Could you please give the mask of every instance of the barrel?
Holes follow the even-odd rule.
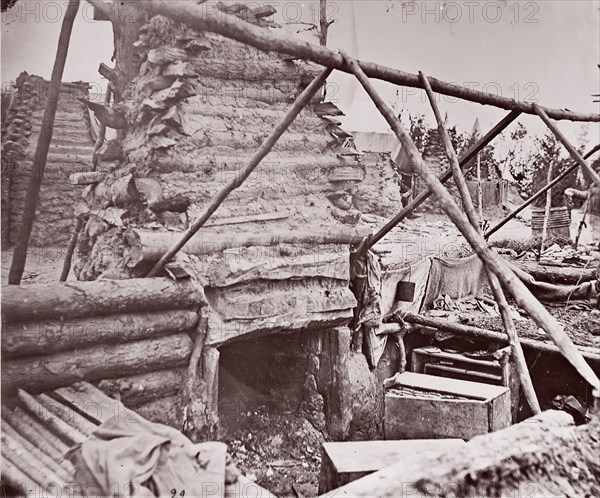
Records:
[[[559,237],[570,238],[570,233],[569,229],[570,223],[570,215],[568,209],[564,206],[551,208],[548,222],[547,231],[548,237]],[[545,208],[534,208],[532,210],[532,217],[531,221],[532,233],[533,237],[541,237],[542,235],[545,213]]]

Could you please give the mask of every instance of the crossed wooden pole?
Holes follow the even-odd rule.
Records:
[[[175,244],[164,254],[152,269],[148,276],[158,275],[169,260],[194,236],[231,192],[239,187],[270,151],[280,137],[321,87],[333,69],[349,72],[358,79],[394,132],[411,159],[417,173],[428,186],[428,190],[404,209],[376,234],[361,245],[361,249],[367,249],[381,239],[405,216],[430,195],[434,195],[440,205],[484,263],[489,280],[500,309],[511,348],[515,356],[522,386],[533,411],[539,411],[539,406],[525,365],[521,348],[509,313],[503,288],[508,290],[518,303],[540,327],[544,329],[570,363],[595,389],[600,390],[600,381],[559,323],[516,276],[499,255],[488,246],[483,235],[466,186],[461,168],[521,113],[538,114],[583,170],[587,178],[600,186],[600,178],[574,148],[550,119],[568,119],[576,121],[600,121],[600,115],[576,113],[562,109],[550,109],[476,91],[420,75],[415,75],[370,63],[357,61],[345,54],[288,37],[284,37],[221,12],[208,14],[199,3],[179,0],[145,0],[138,5],[153,14],[162,14],[203,30],[211,31],[267,51],[273,51],[313,61],[326,67],[298,97],[286,115],[270,135],[261,145],[241,174],[221,190]],[[427,172],[420,154],[412,140],[392,111],[376,92],[368,77],[378,78],[400,85],[424,88],[430,99],[451,166],[440,178]],[[459,161],[451,145],[433,97],[433,91],[467,100],[511,110],[509,114]],[[48,107],[45,113],[35,163],[43,174],[56,108]],[[52,80],[60,83],[72,23],[66,17]],[[24,208],[30,219],[24,219],[24,235],[20,250],[26,252],[27,245],[39,194],[40,173],[38,184],[32,186],[32,201]],[[466,217],[443,184],[451,176],[455,178],[466,212]],[[114,3],[109,4],[103,0],[88,0],[111,18]],[[12,283],[19,283],[25,260],[11,266]],[[77,5],[78,0],[70,0]]]

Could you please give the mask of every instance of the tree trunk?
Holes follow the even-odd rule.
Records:
[[[82,380],[93,381],[137,374],[141,371],[149,371],[184,366],[191,352],[192,344],[186,332],[173,335],[123,344],[94,346],[67,353],[57,353],[41,357],[35,357],[28,359],[17,359],[4,362],[2,380],[3,393],[12,393],[18,388],[34,392],[40,392],[66,386]]]
[[[74,318],[110,314],[179,309],[197,309],[203,300],[202,294],[191,281],[175,281],[165,278],[153,279],[101,280],[91,282],[77,282],[28,285],[25,289],[15,288],[3,294],[2,305],[2,315],[4,323],[27,322],[37,320]]]
[[[168,310],[166,311],[154,311],[85,318],[34,322],[25,322],[6,324],[1,337],[3,359],[35,355],[45,355],[56,352],[77,349],[103,343],[120,344],[167,334],[192,330],[196,326],[197,314],[193,310]]]
[[[297,230],[274,230],[268,233],[256,234],[210,234],[210,236],[199,234],[191,238],[185,246],[184,252],[189,254],[200,255],[220,252],[228,248],[238,247],[271,246],[282,244],[338,244],[353,245],[359,243],[373,231],[367,227],[340,227],[317,231],[313,230],[304,232]],[[140,261],[157,261],[168,249],[175,242],[179,239],[179,234],[175,232],[156,232],[140,230],[134,230],[140,239],[142,252]]]
[[[441,319],[412,313],[408,313],[402,318],[408,323],[419,325],[453,333],[468,338],[482,340],[487,342],[492,341],[497,342],[502,345],[508,344],[508,337],[502,333],[456,323],[452,323]],[[540,352],[551,353],[561,353],[560,349],[553,344],[522,338],[519,343],[526,349],[532,349]],[[583,346],[577,346],[582,355],[587,359],[593,361],[600,361],[600,354],[592,348],[587,348]],[[384,325],[387,333],[397,333],[401,328],[395,324]]]

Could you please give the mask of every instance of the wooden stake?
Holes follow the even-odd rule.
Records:
[[[584,359],[562,327],[516,276],[499,256],[487,246],[482,236],[473,228],[451,196],[436,176],[428,173],[424,167],[422,158],[411,138],[405,130],[397,117],[377,93],[361,68],[354,60],[344,55],[348,65],[363,86],[402,144],[414,165],[416,171],[433,192],[442,208],[450,218],[485,264],[498,276],[502,284],[511,291],[518,305],[525,309],[538,326],[542,327],[557,345],[563,354],[582,376],[596,389],[600,388],[600,381],[594,372]]]
[[[64,282],[67,280],[71,267],[73,254],[76,247],[78,238],[82,228],[87,218],[83,216],[78,216],[74,227],[73,231],[65,257],[62,270],[59,279],[60,282]]]
[[[332,69],[326,68],[306,87],[296,100],[283,119],[263,142],[244,169],[214,197],[204,211],[189,227],[182,235],[180,239],[162,256],[147,275],[149,277],[157,276],[165,265],[207,221],[230,193],[241,185],[260,163],[265,156],[269,153],[277,141],[325,82],[327,77],[331,74]]]
[[[552,189],[547,189],[546,196],[545,208],[540,247],[538,258],[538,260],[544,250],[547,236],[548,226],[551,211]],[[551,183],[553,170],[551,161],[548,166],[547,177],[547,185]]]
[[[243,21],[237,17],[220,11],[212,11],[204,5],[184,0],[147,0],[139,3],[140,7],[147,10],[151,15],[161,14],[187,24],[200,30],[214,32],[267,52],[275,52],[304,59],[348,73],[353,72],[339,53],[323,46],[313,44],[288,36],[279,35],[273,31]],[[530,114],[535,114],[530,103],[471,89],[436,79],[430,78],[433,90],[442,94],[487,105],[491,105],[508,110],[515,110]],[[368,62],[360,62],[361,69],[370,77],[409,87],[422,88],[418,75]],[[600,114],[577,113],[563,109],[553,109],[545,108],[546,113],[554,119],[565,119],[575,121],[600,121]],[[91,0],[89,1],[109,18],[114,17],[114,3],[104,0]]]
[[[63,21],[58,43],[58,48],[51,78],[51,89],[55,89],[56,95],[49,95],[46,102],[38,141],[32,165],[32,171],[25,199],[25,203],[18,232],[8,279],[8,285],[19,285],[25,267],[29,242],[34,221],[44,172],[50,144],[53,134],[53,127],[61,90],[61,81],[68,51],[73,24],[79,8],[80,0],[69,0]]]
[[[538,415],[541,411],[516,330],[507,301],[497,276],[485,265],[486,270],[491,289],[499,308],[517,371],[524,394],[533,413]],[[461,197],[465,213],[473,228],[477,230],[479,236],[482,236],[480,221],[481,217],[477,217],[466,181],[460,168],[457,156],[446,129],[432,90],[427,79],[423,73],[419,73],[425,88],[438,124],[438,130],[445,148],[453,173],[454,179]],[[481,216],[481,202],[479,212]]]
[[[594,183],[598,186],[600,186],[600,176],[592,168],[581,156],[568,140],[550,119],[549,116],[545,110],[536,104],[532,105],[534,112],[540,117],[555,136],[563,145],[567,150],[571,156],[581,167],[584,174],[589,181]]]

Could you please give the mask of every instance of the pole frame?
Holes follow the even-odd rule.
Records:
[[[497,303],[508,339],[511,352],[522,389],[528,404],[534,414],[539,414],[541,410],[528,369],[525,358],[514,323],[507,300],[498,278],[484,262],[484,266],[492,292]],[[480,237],[483,235],[480,222],[482,218],[475,210],[465,178],[462,173],[456,153],[452,145],[450,137],[445,127],[441,113],[437,105],[433,91],[426,76],[420,71],[420,76],[422,80],[438,125],[438,131],[444,145],[452,170],[454,180],[460,195],[467,218]],[[481,213],[481,197],[478,211]]]
[[[518,278],[503,259],[488,246],[483,237],[469,222],[448,191],[435,175],[428,174],[424,166],[423,160],[413,141],[391,109],[379,95],[360,66],[348,55],[341,53],[354,74],[373,101],[379,111],[386,120],[415,165],[415,170],[432,190],[441,206],[483,262],[498,278],[503,286],[509,290],[515,299],[516,303],[525,310],[538,326],[544,329],[547,334],[559,348],[564,356],[584,379],[596,389],[600,389],[600,380],[590,366],[583,357],[561,325],[535,297],[527,287]]]

